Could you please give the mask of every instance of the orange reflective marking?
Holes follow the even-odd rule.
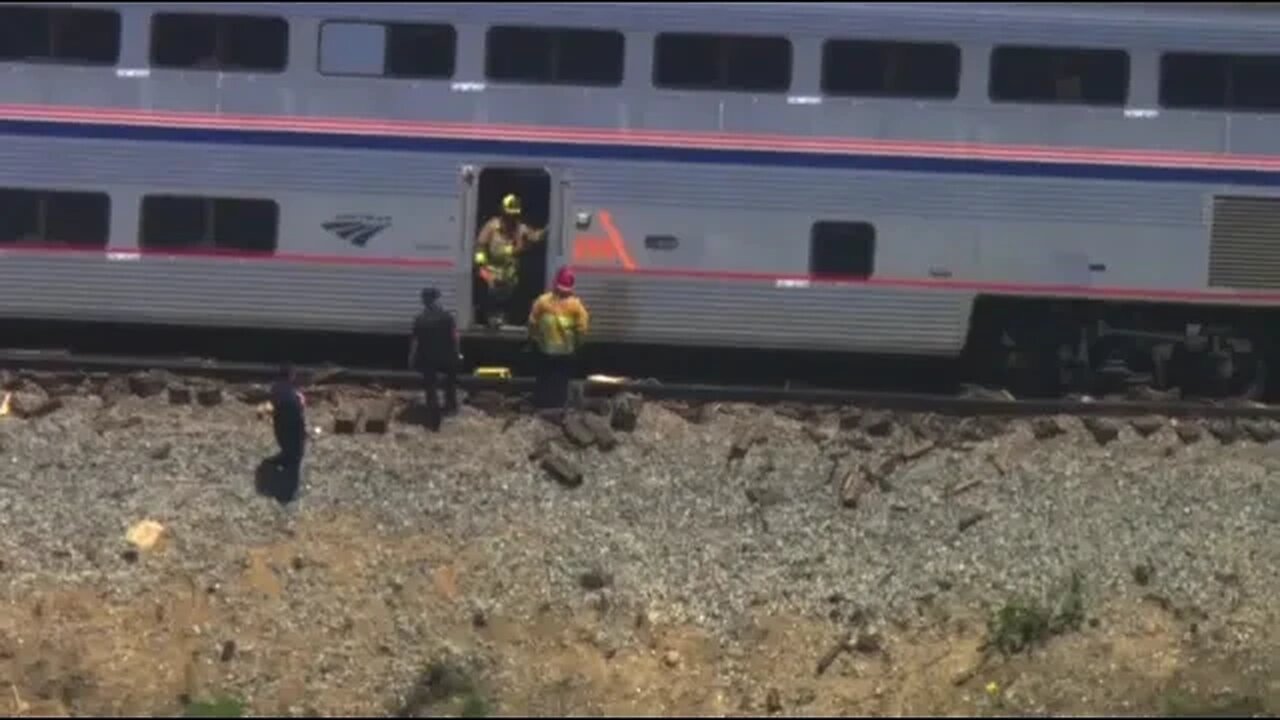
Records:
[[[611,214],[603,209],[597,213],[605,235],[577,235],[574,240],[573,263],[588,264],[618,262],[626,270],[635,270],[637,266],[627,251],[625,239],[614,224]]]

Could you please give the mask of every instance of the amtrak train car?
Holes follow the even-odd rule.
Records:
[[[528,222],[549,228],[547,241],[524,259],[527,303],[562,264],[574,267],[599,341],[959,357],[966,348],[987,363],[1064,377],[1120,366],[1162,377],[1173,357],[1204,351],[1219,375],[1237,380],[1257,371],[1280,296],[1280,19],[1261,10],[1145,4],[829,3],[685,4],[5,3],[0,14],[0,317],[402,333],[423,285],[436,285],[465,328],[474,322],[472,247],[477,230],[509,192],[522,197]]]

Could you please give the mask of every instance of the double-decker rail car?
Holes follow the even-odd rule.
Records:
[[[435,285],[465,327],[475,322],[473,238],[507,193],[522,198],[527,223],[548,228],[547,240],[522,257],[522,302],[529,303],[560,265],[572,265],[602,341],[978,358],[982,368],[1020,368],[1055,383],[1116,371],[1167,381],[1202,357],[1217,380],[1256,387],[1280,293],[1280,54],[1280,21],[1265,11],[1200,6],[917,3],[658,4],[52,3],[0,5],[0,317],[401,333],[423,285]]]

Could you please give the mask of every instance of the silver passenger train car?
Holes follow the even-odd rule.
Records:
[[[1042,361],[1058,370],[1201,337],[1229,360],[1265,341],[1268,310],[1280,305],[1280,55],[1280,19],[1256,10],[1145,4],[659,4],[55,3],[0,7],[0,317],[403,333],[422,285],[435,284],[464,327],[473,322],[471,247],[477,229],[509,191],[521,196],[530,220],[551,229],[543,253],[529,263],[536,291],[560,265],[571,264],[595,319],[595,338],[615,342],[959,356],[966,347]]]

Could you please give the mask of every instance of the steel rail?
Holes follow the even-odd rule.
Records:
[[[1080,416],[1126,416],[1159,415],[1180,417],[1280,419],[1280,407],[1238,402],[1130,400],[1016,399],[900,392],[698,384],[664,384],[656,381],[582,382],[586,396],[608,396],[626,392],[648,398],[701,402],[784,403],[839,406],[963,416],[1034,416],[1062,414]],[[217,361],[209,358],[108,355],[83,355],[62,351],[35,350],[1,350],[0,368],[30,372],[117,373],[159,371],[181,376],[197,376],[228,381],[250,382],[269,380],[278,370],[277,364]],[[414,371],[343,367],[330,365],[296,366],[303,383],[371,385],[388,389],[420,389],[421,377]],[[459,386],[470,391],[525,392],[533,388],[533,378],[494,379],[460,375]]]

